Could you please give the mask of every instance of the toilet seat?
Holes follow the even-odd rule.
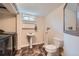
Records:
[[[58,48],[54,45],[46,45],[46,47],[45,45],[46,49],[50,49],[53,50]]]
[[[57,47],[54,45],[46,45],[45,48],[45,50],[51,53],[53,53],[57,51]]]

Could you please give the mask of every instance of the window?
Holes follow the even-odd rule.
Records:
[[[35,16],[27,15],[23,15],[23,23],[35,23],[35,19],[36,21],[35,17],[36,18]]]
[[[24,20],[28,21],[29,19],[30,18],[26,16],[22,18],[24,18]]]

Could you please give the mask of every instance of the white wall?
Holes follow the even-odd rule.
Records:
[[[79,56],[79,37],[78,36],[74,36],[69,34],[64,33],[64,55],[67,56]]]
[[[23,24],[22,21],[21,14],[18,14],[17,17],[17,27],[18,41],[17,40],[18,44],[17,46],[19,47],[16,49],[19,49],[23,47],[25,47],[29,45],[27,39],[27,35],[26,37],[27,33],[31,32],[35,33],[35,39],[33,40],[33,44],[38,44],[43,43],[43,41],[44,35],[43,37],[44,31],[44,17],[37,17],[36,21],[37,27],[37,32],[34,31],[36,30],[29,29],[31,30],[26,29],[24,30],[21,28],[30,28],[28,27],[33,28],[34,26],[34,24],[30,25],[32,24]]]
[[[53,39],[52,41],[53,37],[57,37],[63,40],[64,39],[63,36],[64,36],[63,31],[63,11],[64,3],[63,5],[56,9],[50,13],[49,13],[47,17],[46,15],[46,22],[45,31],[47,27],[50,27],[50,29],[48,33],[48,38],[49,42],[47,43],[52,43]],[[45,41],[47,41],[46,38]],[[46,35],[46,34],[45,33],[45,35]]]
[[[0,29],[2,29],[8,32],[16,32],[16,17],[11,15],[6,16],[2,17],[0,15]]]

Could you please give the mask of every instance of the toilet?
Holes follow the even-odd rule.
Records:
[[[57,50],[58,48],[63,46],[63,40],[60,39],[56,37],[54,37],[53,40],[53,44],[50,44],[44,45],[44,47],[47,53],[47,56],[57,56],[58,54],[57,55]]]

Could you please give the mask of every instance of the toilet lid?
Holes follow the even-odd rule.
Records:
[[[45,47],[48,49],[56,49],[58,48],[54,45],[46,45]]]

